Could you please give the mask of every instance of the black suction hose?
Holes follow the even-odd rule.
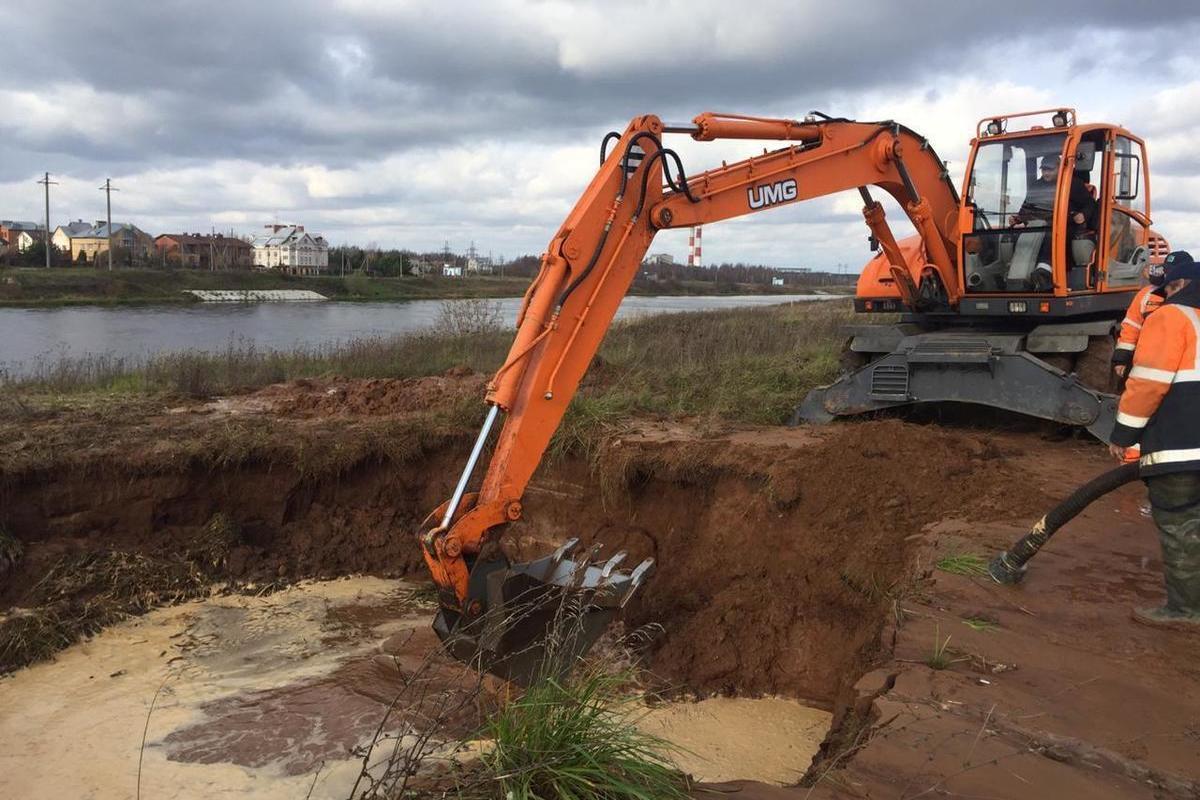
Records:
[[[989,575],[999,584],[1014,585],[1024,577],[1026,563],[1043,547],[1056,531],[1076,516],[1094,501],[1120,487],[1140,478],[1140,464],[1132,461],[1098,476],[1076,490],[1062,502],[1041,518],[1028,533],[1007,550],[996,556],[988,566]]]

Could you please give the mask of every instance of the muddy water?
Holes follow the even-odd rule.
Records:
[[[137,791],[139,750],[151,703],[141,774],[142,798],[304,797],[319,771],[312,798],[346,797],[360,765],[349,749],[369,739],[382,715],[386,686],[374,693],[326,679],[350,658],[368,658],[383,638],[428,626],[429,609],[413,608],[408,587],[400,582],[361,577],[301,585],[264,597],[222,596],[156,611],[114,627],[60,654],[55,662],[30,667],[0,681],[0,797],[129,798]]]
[[[640,722],[639,727],[672,743],[679,749],[671,758],[679,768],[699,781],[716,782],[750,779],[783,785],[796,783],[803,775],[829,730],[832,718],[830,713],[784,698],[750,698],[716,697],[699,702],[671,704],[654,709]]]
[[[416,601],[411,587],[399,581],[357,577],[301,584],[264,597],[218,595],[131,619],[61,653],[54,662],[36,665],[0,680],[0,797],[131,798],[139,791],[147,798],[347,798],[362,765],[354,750],[368,744],[408,674],[438,649],[428,625],[432,608]],[[677,766],[703,781],[747,778],[783,784],[799,779],[829,727],[829,715],[789,700],[717,698],[697,703],[670,704],[649,711],[641,725],[678,746]],[[445,692],[476,690],[460,664],[424,672]],[[468,702],[462,719],[445,718],[447,734],[461,736],[476,728],[475,702]]]

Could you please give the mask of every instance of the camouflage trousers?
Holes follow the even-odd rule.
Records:
[[[1200,615],[1200,472],[1180,472],[1154,476],[1146,479],[1154,520],[1159,530],[1164,566],[1164,576],[1167,595],[1167,608],[1173,611]]]

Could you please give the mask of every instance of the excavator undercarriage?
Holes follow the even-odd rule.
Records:
[[[948,328],[930,331],[915,322],[853,326],[843,362],[845,373],[836,383],[809,392],[791,422],[821,424],[843,417],[917,404],[938,403],[965,403],[996,408],[1084,429],[1106,443],[1115,423],[1116,395],[1111,393],[1110,370],[1114,325],[1111,319],[1087,322],[1044,325],[1027,332],[1005,332],[990,328]]]

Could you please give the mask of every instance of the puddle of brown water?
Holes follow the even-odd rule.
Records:
[[[699,781],[718,782],[746,779],[782,785],[796,783],[804,774],[830,727],[832,716],[827,712],[806,706],[797,701],[780,698],[753,699],[717,697],[694,703],[672,703],[652,709],[638,725],[643,730],[661,737],[679,748],[672,758],[678,767]]]
[[[403,602],[410,588],[399,582],[363,577],[299,585],[266,597],[216,597],[154,612],[114,627],[62,653],[55,662],[34,666],[0,680],[0,797],[128,798],[135,794],[142,732],[152,700],[158,695],[148,729],[141,776],[142,798],[304,797],[320,769],[312,798],[345,797],[361,763],[349,750],[369,739],[382,717],[396,658],[377,665],[371,654],[387,636],[425,629],[429,614]],[[353,664],[361,664],[346,681],[336,677]]]

